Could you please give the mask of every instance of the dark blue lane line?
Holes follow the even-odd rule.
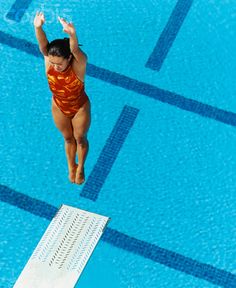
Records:
[[[53,218],[56,213],[58,209],[55,207],[40,200],[38,200],[29,196],[13,190],[6,186],[2,185],[0,185],[0,201],[10,204],[26,211],[30,212],[30,213],[43,218],[50,220]]]
[[[193,2],[193,0],[179,0],[176,5],[167,23],[167,24],[161,34],[156,45],[145,66],[148,68],[159,71],[160,70],[165,59],[183,23]]]
[[[134,123],[139,111],[138,109],[128,106],[124,106],[124,107],[105,145],[95,165],[84,186],[82,190],[80,195],[93,201],[96,201],[98,197],[100,191],[105,182],[108,175],[109,174],[121,148],[124,143],[127,136]]]
[[[216,285],[228,288],[236,288],[236,276],[229,272],[222,270],[210,265],[199,262],[190,258],[166,249],[164,249],[158,246],[132,237],[110,228],[107,227],[102,237],[102,240],[116,247],[138,255],[151,260],[155,262],[176,270],[190,275],[207,281]],[[15,191],[4,185],[0,185],[0,201],[13,205],[35,215],[46,219],[50,221],[57,212],[58,208],[44,202]]]
[[[111,84],[137,93],[151,98],[170,105],[181,109],[187,111],[192,112],[204,117],[210,118],[215,120],[232,126],[236,126],[236,115],[235,113],[223,110],[210,105],[199,102],[200,101],[193,100],[169,91],[161,89],[152,85],[144,83],[120,74],[96,66],[92,64],[88,64],[87,74],[91,77],[95,78]]]
[[[2,43],[3,44],[27,53],[37,57],[43,58],[42,54],[41,54],[37,45],[24,39],[17,38],[7,33],[0,31],[0,43]]]
[[[116,247],[144,257],[171,268],[190,275],[207,281],[212,283],[216,285],[228,288],[236,288],[236,275],[226,271],[217,268],[208,264],[202,263],[185,256],[149,243],[129,236],[112,229],[108,228],[102,237],[102,240]]]
[[[184,110],[192,112],[204,117],[210,118],[215,120],[232,126],[236,126],[236,114],[232,112],[227,111],[199,102],[195,100],[189,99],[177,94],[161,89],[149,84],[144,83],[120,74],[96,66],[92,64],[88,64],[87,71],[87,75],[119,87],[126,89],[162,102]],[[1,43],[28,53],[37,57],[43,57],[40,53],[37,45],[22,39],[17,38],[5,33],[0,30],[0,43]]]
[[[11,8],[7,14],[6,17],[11,20],[18,22],[20,22],[25,12],[28,8],[32,1],[33,0],[15,0],[15,1]]]

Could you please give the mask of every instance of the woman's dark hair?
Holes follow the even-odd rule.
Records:
[[[66,59],[70,59],[69,58],[71,54],[70,47],[69,38],[66,38],[62,39],[58,39],[51,41],[53,42],[48,43],[47,48],[47,52],[48,54],[53,56],[62,57]]]

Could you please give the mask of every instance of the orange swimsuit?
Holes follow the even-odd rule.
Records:
[[[79,80],[77,76],[73,70],[70,64],[69,67],[64,71],[60,72],[56,71],[51,65],[49,68],[47,75],[49,87],[53,94],[53,98],[56,104],[63,113],[68,117],[73,117],[84,104],[88,101],[88,97],[85,92],[84,87],[84,83],[80,80]]]

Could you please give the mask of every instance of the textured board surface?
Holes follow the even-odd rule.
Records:
[[[73,207],[62,205],[58,212],[51,222],[37,246],[14,286],[14,288],[39,288],[74,287],[102,234],[109,220],[108,217],[103,216]]]

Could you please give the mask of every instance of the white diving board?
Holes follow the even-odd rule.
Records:
[[[85,266],[103,233],[106,226],[110,218],[97,214],[93,213],[66,205],[62,205],[48,227],[37,246],[20,275],[13,288],[73,288],[76,284]]]

